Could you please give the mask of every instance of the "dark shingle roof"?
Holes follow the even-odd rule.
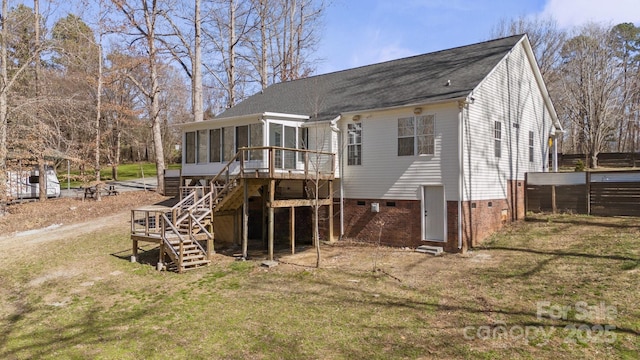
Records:
[[[390,107],[460,98],[468,95],[515,45],[524,35],[518,35],[446,50],[306,78],[272,85],[220,114],[216,118],[223,118],[268,112],[308,115],[313,120],[324,120],[333,119],[341,113]],[[446,86],[448,80],[452,83]]]

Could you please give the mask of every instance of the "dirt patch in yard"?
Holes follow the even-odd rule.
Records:
[[[44,202],[33,202],[9,205],[4,216],[0,217],[0,243],[4,251],[0,254],[0,258],[21,255],[21,250],[28,246],[67,239],[109,228],[116,227],[125,229],[129,227],[131,209],[143,205],[158,203],[170,199],[154,192],[144,191],[134,191],[115,196],[106,196],[100,201],[70,198],[50,199]]]

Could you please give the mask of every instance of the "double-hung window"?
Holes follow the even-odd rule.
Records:
[[[347,165],[362,165],[362,123],[349,123],[347,128],[348,140],[347,146],[348,158]]]
[[[534,133],[533,131],[529,131],[529,162],[534,162]]]
[[[501,156],[502,131],[501,122],[499,121],[495,121],[494,124],[494,154],[496,158],[500,158]]]
[[[435,115],[424,115],[418,116],[399,118],[397,123],[398,141],[398,156],[430,155],[434,155],[435,151]]]

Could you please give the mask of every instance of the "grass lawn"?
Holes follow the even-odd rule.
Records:
[[[70,358],[125,359],[274,359],[517,358],[532,359],[619,358],[636,359],[640,350],[640,218],[602,218],[582,216],[535,216],[494,236],[484,247],[464,255],[446,254],[438,258],[406,250],[357,245],[323,246],[323,268],[304,266],[313,253],[282,256],[283,263],[271,269],[261,268],[258,261],[238,262],[218,254],[212,266],[181,274],[154,271],[153,265],[128,262],[131,251],[127,224],[86,236],[33,245],[18,252],[0,254],[0,359],[66,359]],[[149,249],[149,260],[158,255]]]
[[[127,164],[122,164],[118,166],[118,180],[126,180],[137,179],[145,177],[154,177],[157,175],[157,171],[155,163],[129,163]],[[104,181],[108,181],[113,180],[111,166],[102,166],[100,173],[101,179]],[[77,187],[82,185],[84,181],[76,180],[80,178],[80,171],[76,169],[70,172],[72,180],[70,184],[71,187]],[[66,168],[57,175],[62,185],[66,185],[67,172],[66,174]],[[89,181],[95,180],[93,169],[87,169],[86,176]],[[180,169],[181,164],[168,164],[166,169]]]

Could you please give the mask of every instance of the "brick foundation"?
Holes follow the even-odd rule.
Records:
[[[508,183],[508,199],[502,199],[467,201],[462,204],[463,225],[462,230],[462,249],[458,249],[458,201],[447,201],[446,207],[447,215],[447,242],[423,241],[421,231],[421,201],[415,200],[345,199],[344,210],[345,238],[350,239],[390,246],[413,247],[424,245],[442,246],[447,253],[466,252],[471,247],[477,246],[490,235],[499,230],[506,224],[524,218],[525,213],[524,202],[524,186],[523,181],[513,181]],[[334,233],[339,235],[339,207],[335,206]],[[379,212],[371,212],[371,203],[379,203]]]

